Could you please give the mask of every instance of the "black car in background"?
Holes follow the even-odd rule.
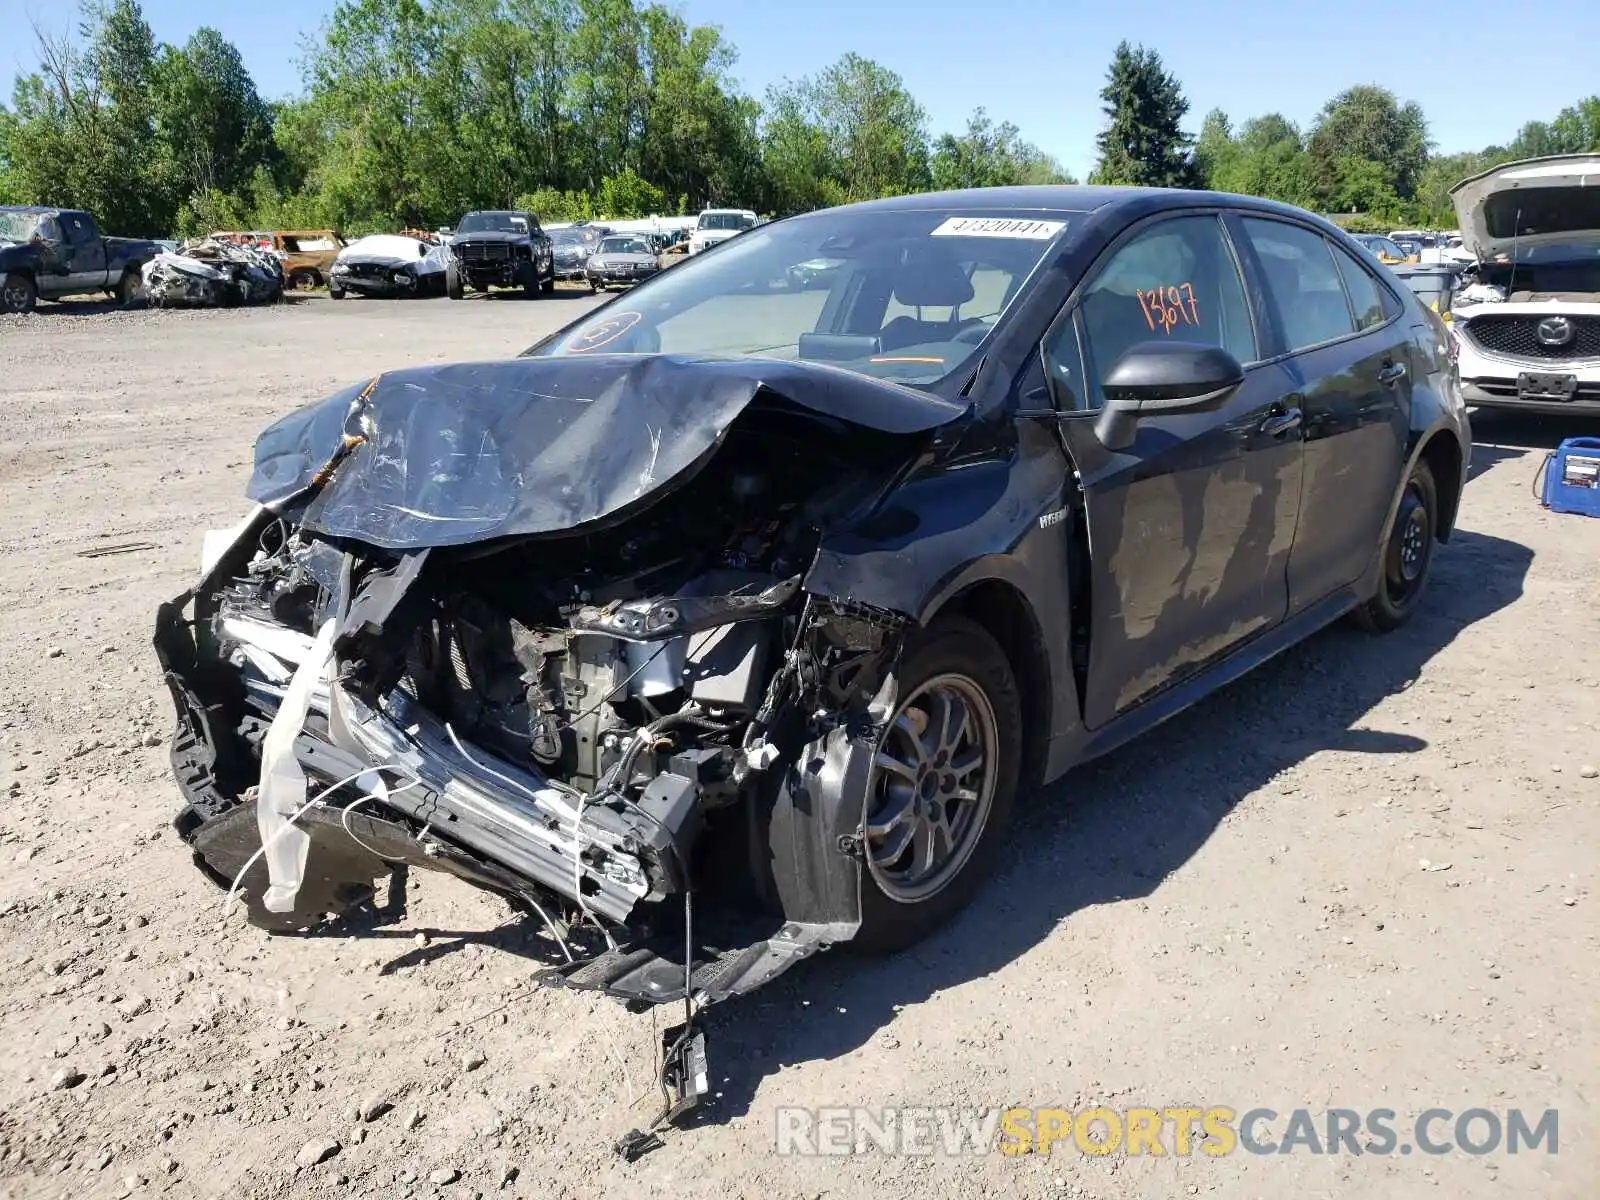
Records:
[[[156,642],[179,713],[173,765],[186,805],[176,824],[210,878],[242,889],[258,924],[302,929],[365,897],[396,862],[447,872],[515,899],[549,930],[564,981],[644,1004],[735,996],[841,941],[890,950],[925,936],[969,900],[994,861],[1015,807],[1039,803],[1036,785],[1124,743],[1340,617],[1394,631],[1418,612],[1437,543],[1451,537],[1472,441],[1438,317],[1330,222],[1273,201],[1192,191],[1032,186],[907,196],[778,220],[658,275],[510,360],[387,371],[280,421],[260,436],[249,497],[261,505],[192,590],[159,611]],[[817,287],[791,288],[791,267],[824,260]]]
[[[446,271],[446,294],[452,299],[462,299],[466,286],[485,292],[494,287],[518,287],[531,298],[552,292],[556,278],[551,238],[543,231],[536,216],[528,212],[480,211],[464,215],[449,243],[449,259]]]

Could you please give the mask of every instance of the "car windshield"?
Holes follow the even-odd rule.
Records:
[[[527,218],[521,214],[505,212],[482,212],[468,214],[463,218],[457,231],[459,233],[484,232],[497,232],[523,234],[527,233],[529,227]]]
[[[44,214],[23,212],[0,212],[0,238],[19,242],[29,240],[39,228],[41,222],[44,218]]]
[[[632,254],[647,254],[651,252],[649,248],[641,238],[614,236],[603,239],[598,248],[599,253]]]
[[[730,213],[703,213],[699,218],[697,228],[704,230],[735,230],[753,227],[754,223],[752,219],[742,214],[729,212]]]
[[[601,352],[766,357],[823,361],[876,377],[917,384],[939,381],[975,354],[1011,299],[1071,221],[1072,213],[965,210],[866,211],[839,209],[766,225],[657,276],[627,296],[527,352],[555,356]],[[790,269],[824,258],[838,265],[814,286]]]
[[[585,231],[577,229],[565,229],[551,232],[550,236],[553,244],[559,246],[567,246],[580,245],[592,239],[592,235],[587,235]]]

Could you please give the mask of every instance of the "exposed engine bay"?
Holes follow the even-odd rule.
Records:
[[[1463,275],[1465,285],[1460,294],[1466,303],[1518,303],[1541,302],[1600,303],[1600,267],[1593,260],[1510,262],[1489,261],[1478,264]]]
[[[912,619],[806,586],[825,539],[860,522],[930,451],[931,433],[964,411],[946,399],[814,365],[613,356],[422,368],[376,379],[280,420],[257,440],[252,515],[236,529],[208,536],[200,582],[158,612],[155,645],[179,714],[172,763],[187,804],[174,823],[201,869],[261,926],[283,932],[375,918],[379,884],[414,867],[445,872],[503,896],[549,935],[548,983],[604,991],[639,1007],[682,1000],[687,1016],[662,1047],[669,1107],[692,1105],[704,1086],[704,1046],[690,1026],[694,1007],[743,993],[861,928],[863,802],[895,693],[895,668]],[[850,561],[849,532],[830,561]]]
[[[928,450],[928,434],[961,408],[870,379],[791,402],[739,368],[655,359],[597,370],[568,361],[421,370],[379,380],[284,419],[257,442],[256,511],[240,528],[210,537],[200,584],[159,611],[155,643],[180,716],[172,759],[187,805],[175,823],[204,872],[270,930],[304,930],[375,906],[379,882],[411,867],[445,871],[504,896],[549,932],[553,983],[603,990],[631,1003],[712,1002],[750,989],[859,928],[861,798],[894,693],[894,665],[910,623],[907,616],[806,589],[823,538],[866,513]],[[697,375],[712,411],[669,410],[657,392]],[[606,445],[602,469],[579,476],[563,450],[590,436]],[[628,428],[596,429],[598,408],[632,391]],[[685,423],[670,448],[652,414]],[[797,380],[837,384],[827,368],[804,366]]]

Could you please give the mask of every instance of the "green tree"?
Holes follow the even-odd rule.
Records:
[[[769,90],[767,123],[763,131],[763,158],[768,178],[770,206],[781,212],[794,212],[823,203],[867,199],[925,190],[930,184],[926,115],[896,73],[869,59],[849,53],[814,77]]]
[[[1583,153],[1600,151],[1600,96],[1590,96],[1574,105],[1562,110],[1550,125],[1552,141],[1558,153]]]
[[[273,164],[276,150],[273,140],[273,111],[259,95],[237,49],[212,28],[200,28],[182,48],[163,47],[152,79],[156,127],[164,158],[172,173],[171,186],[181,198],[208,191],[239,192],[251,180],[258,166]]]
[[[630,168],[624,168],[620,173],[605,177],[597,193],[596,206],[602,217],[619,218],[637,218],[660,214],[665,206],[665,194],[662,189],[642,179]]]
[[[1349,160],[1361,160],[1373,164],[1386,189],[1401,201],[1413,199],[1429,150],[1427,123],[1420,107],[1412,101],[1402,105],[1391,91],[1375,86],[1360,85],[1342,92],[1323,107],[1312,129],[1308,145],[1317,197],[1323,204],[1338,207],[1347,196],[1352,178],[1368,181],[1373,172],[1352,167]]]
[[[969,118],[965,132],[961,134],[944,133],[934,142],[930,162],[931,184],[937,190],[1022,184],[1041,184],[1074,182],[1056,161],[1035,146],[1021,139],[1019,129],[1009,122],[994,123],[981,106]]]
[[[1158,53],[1142,46],[1133,47],[1125,41],[1118,45],[1109,69],[1106,86],[1100,92],[1108,127],[1097,137],[1098,161],[1089,181],[1096,183],[1172,187],[1187,187],[1193,182],[1194,170],[1189,149],[1193,140],[1181,130],[1181,123],[1190,108],[1176,77],[1166,71]]]
[[[1200,134],[1195,143],[1193,155],[1194,181],[1198,186],[1215,188],[1218,176],[1226,172],[1228,164],[1238,155],[1239,147],[1234,138],[1231,123],[1222,109],[1212,109],[1204,118]]]

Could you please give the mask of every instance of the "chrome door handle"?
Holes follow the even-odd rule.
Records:
[[[1258,428],[1261,433],[1268,436],[1279,436],[1301,426],[1303,415],[1299,408],[1290,408],[1265,418]]]
[[[1396,362],[1385,365],[1378,373],[1377,377],[1380,382],[1387,385],[1395,383],[1405,377],[1407,370],[1404,363]]]

